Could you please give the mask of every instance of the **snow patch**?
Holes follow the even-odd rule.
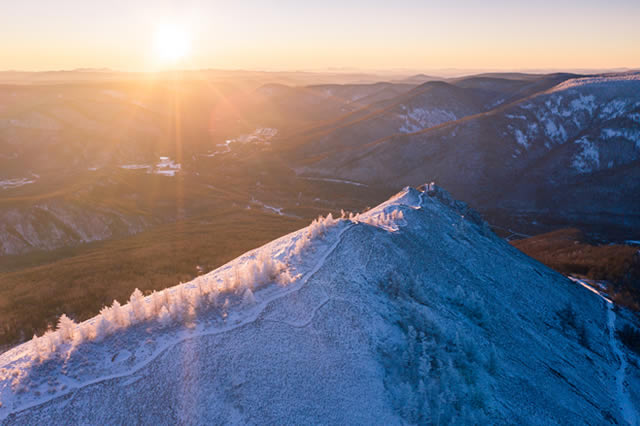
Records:
[[[604,128],[601,133],[601,138],[606,139],[619,138],[623,138],[629,141],[634,143],[636,149],[640,149],[640,129],[636,129],[620,128],[616,129],[608,128]]]
[[[144,164],[132,164],[120,165],[120,168],[128,170],[146,170],[147,173],[152,173],[160,175],[169,176],[174,176],[181,170],[181,165],[168,157],[164,156],[159,157],[159,162],[154,165]]]
[[[367,187],[368,185],[361,183],[353,181],[347,180],[328,178],[310,177],[302,177],[302,179],[309,180],[322,181],[336,183],[341,183],[346,184],[363,187]]]
[[[269,205],[252,197],[251,202],[260,206],[261,207],[266,210],[271,211],[281,216],[284,216],[283,209],[282,207],[278,207]],[[250,210],[250,206],[248,206],[249,208]]]
[[[592,171],[600,166],[599,152],[595,143],[588,140],[587,137],[583,137],[573,142],[576,144],[581,146],[581,150],[574,158],[572,164],[573,168],[580,173],[587,173]]]
[[[268,144],[271,139],[275,137],[278,133],[278,129],[274,128],[256,128],[252,133],[240,135],[236,139],[232,139],[231,142],[252,143],[261,143]]]
[[[144,164],[127,164],[125,165],[120,165],[120,168],[128,170],[134,170],[147,169],[151,169],[152,166]]]
[[[506,117],[510,119],[516,119],[523,120],[527,120],[527,117],[523,115],[505,114]]]
[[[529,148],[530,144],[527,140],[527,138],[524,133],[520,130],[515,128],[514,132],[516,140],[517,143],[527,149]]]
[[[628,108],[632,106],[630,103],[624,100],[620,99],[615,99],[605,104],[602,108],[600,114],[600,118],[608,120],[618,118],[622,116],[626,113]]]
[[[544,122],[544,127],[546,135],[552,139],[562,142],[566,140],[567,135],[566,131],[562,125],[563,124],[556,124],[552,119],[545,119]]]
[[[162,155],[159,162],[155,165],[154,173],[167,176],[175,176],[176,173],[180,171],[181,165],[175,162],[168,157]]]
[[[11,179],[0,180],[0,189],[6,189],[15,188],[34,183],[36,182],[36,179],[28,178],[13,178]]]
[[[404,133],[410,133],[415,132],[447,122],[456,120],[457,116],[453,112],[436,108],[431,109],[419,108],[413,108],[407,110],[406,114],[399,115],[404,122],[399,128],[399,132]],[[404,110],[406,107],[402,106]]]
[[[570,111],[574,112],[582,110],[587,111],[591,116],[596,109],[595,96],[593,95],[584,95],[580,94],[579,98],[573,99],[570,103]]]

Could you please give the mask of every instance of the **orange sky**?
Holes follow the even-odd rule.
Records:
[[[318,3],[283,0],[271,2],[248,0],[242,2],[181,0],[132,1],[114,0],[107,2],[67,0],[60,2],[9,2],[3,6],[0,21],[0,69],[41,70],[87,67],[106,67],[122,70],[148,70],[174,68],[317,69],[332,67],[371,69],[434,69],[451,67],[469,69],[556,69],[640,67],[640,1],[634,0],[510,2],[495,0],[481,2],[466,0],[456,2],[405,0],[392,2],[375,0],[326,0]],[[154,33],[167,25],[179,29],[189,41],[189,54],[179,61],[168,60],[154,48]]]

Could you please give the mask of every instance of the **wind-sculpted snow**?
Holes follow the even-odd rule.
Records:
[[[407,188],[388,201],[364,213],[319,219],[308,227],[267,244],[195,280],[146,297],[135,291],[127,305],[114,304],[95,318],[78,326],[64,316],[55,334],[58,346],[47,357],[39,358],[33,341],[0,355],[0,420],[8,424],[120,424],[143,423],[170,424],[407,424],[549,424],[622,422],[624,418],[616,391],[621,355],[612,354],[607,312],[599,297],[539,264],[495,236],[478,214],[433,184],[418,190]],[[74,344],[83,327],[102,327],[101,337],[89,335]]]

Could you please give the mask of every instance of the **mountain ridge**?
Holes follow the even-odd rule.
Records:
[[[568,80],[549,89],[515,102],[412,133],[397,134],[360,143],[357,149],[342,149],[301,165],[297,172],[316,176],[331,175],[368,184],[404,185],[427,180],[435,180],[449,188],[457,197],[464,199],[483,211],[502,208],[515,215],[528,211],[552,215],[554,219],[568,221],[581,213],[586,223],[615,227],[619,214],[624,214],[623,227],[630,232],[638,221],[638,213],[630,201],[637,189],[633,179],[624,179],[624,169],[638,160],[640,145],[640,101],[635,90],[640,78],[639,73],[627,73],[622,75],[586,77]],[[607,202],[600,201],[606,185],[597,183],[596,175],[606,171],[623,191],[606,194]],[[583,199],[577,197],[578,190]]]
[[[628,418],[637,414],[624,401],[638,401],[638,380],[626,372],[623,348],[612,349],[619,317],[600,296],[538,264],[495,236],[479,215],[432,184],[418,189],[407,188],[367,213],[335,219],[329,217],[250,252],[204,276],[165,291],[171,302],[161,303],[157,316],[138,316],[142,306],[152,307],[157,296],[142,299],[134,293],[128,305],[115,304],[102,312],[108,332],[73,346],[68,343],[78,336],[91,336],[78,331],[99,325],[100,316],[71,328],[65,319],[59,330],[0,355],[1,422],[15,424],[63,420],[67,423],[108,421],[125,422],[139,415],[156,422],[194,422],[323,421],[335,423],[476,422],[541,424]],[[194,296],[214,293],[203,309]],[[527,364],[518,360],[527,353]]]

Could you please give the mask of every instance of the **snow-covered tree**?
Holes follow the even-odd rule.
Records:
[[[130,320],[128,315],[126,311],[122,307],[120,303],[115,299],[111,307],[111,320],[113,325],[118,328],[122,327],[126,327],[130,324]]]
[[[243,296],[242,300],[243,304],[249,306],[255,304],[256,300],[254,295],[250,288],[247,288],[244,293]]]
[[[157,317],[163,307],[167,305],[166,291],[159,292],[155,291],[151,294],[150,298],[149,317]]]
[[[100,315],[95,319],[94,330],[93,334],[95,340],[99,341],[106,337],[111,331],[111,323],[103,313],[104,310],[110,308],[103,308]]]
[[[168,292],[168,304],[167,304],[169,312],[175,320],[179,320],[183,319],[188,311],[188,301],[184,285],[180,284],[172,289],[173,291]]]
[[[165,306],[163,306],[160,311],[158,316],[158,320],[161,325],[163,326],[167,326],[171,323],[172,319],[170,314],[169,313],[169,312]]]
[[[60,339],[59,335],[51,330],[47,330],[40,340],[42,352],[45,355],[44,358],[47,358],[49,355],[54,353],[57,349],[60,343]]]
[[[147,308],[145,300],[143,294],[137,287],[131,295],[129,300],[129,304],[131,308],[135,322],[140,322],[144,321],[147,317]]]
[[[40,338],[35,333],[31,341],[32,345],[33,358],[34,358],[39,361],[44,359],[44,350],[43,343]]]
[[[76,330],[74,337],[76,345],[86,341],[91,340],[96,337],[92,335],[92,328],[93,328],[90,324],[86,323],[82,323],[77,325]]]
[[[58,325],[57,329],[60,336],[63,341],[69,343],[73,342],[76,325],[76,323],[66,315],[62,314],[58,321]]]
[[[188,294],[189,302],[194,311],[198,312],[202,310],[207,302],[207,298],[206,298],[204,293],[203,288],[205,284],[203,283],[196,283],[195,288],[190,289]]]
[[[216,291],[211,291],[207,296],[207,300],[210,307],[215,308],[218,306],[219,302],[219,293]]]
[[[323,237],[328,231],[332,227],[338,223],[340,219],[334,219],[331,213],[325,218],[321,216],[312,222],[300,236],[296,242],[290,255],[290,257],[299,257],[310,248],[313,240]]]

